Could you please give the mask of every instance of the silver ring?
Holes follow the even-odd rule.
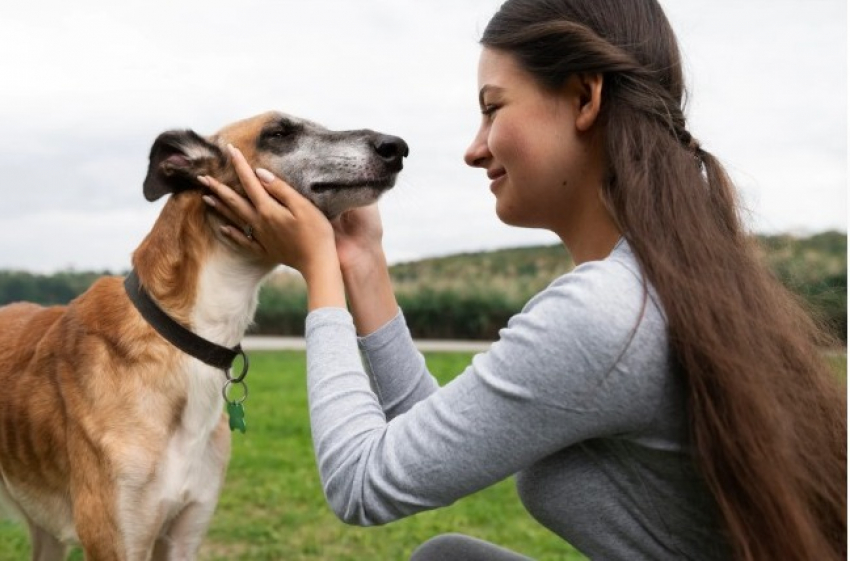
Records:
[[[254,240],[253,234],[254,230],[252,225],[246,224],[243,228],[242,230],[246,238],[250,241]]]

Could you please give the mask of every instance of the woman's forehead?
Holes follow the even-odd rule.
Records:
[[[514,81],[527,77],[518,63],[515,56],[507,52],[485,47],[483,48],[479,58],[478,75],[478,82],[479,88],[484,88],[485,86],[504,87]]]

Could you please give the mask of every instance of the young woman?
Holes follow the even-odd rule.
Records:
[[[593,559],[661,559],[826,560],[846,557],[846,433],[844,388],[824,363],[819,346],[825,341],[816,325],[766,271],[739,219],[735,191],[719,162],[690,136],[682,110],[684,87],[677,41],[657,0],[508,0],[487,24],[479,68],[481,126],[466,154],[466,163],[487,171],[499,218],[509,225],[550,229],[559,236],[578,266],[533,298],[500,334],[500,339],[448,385],[439,388],[413,344],[394,297],[381,244],[381,224],[376,207],[350,211],[332,225],[305,199],[266,171],[252,172],[238,153],[232,154],[253,207],[214,181],[212,203],[233,220],[253,225],[253,241],[235,228],[225,228],[234,241],[299,270],[306,278],[310,311],[306,327],[311,424],[320,473],[329,503],[343,520],[359,525],[381,524],[453,502],[516,473],[522,503],[537,520]],[[518,554],[458,534],[429,540],[414,553],[414,559],[524,559]]]

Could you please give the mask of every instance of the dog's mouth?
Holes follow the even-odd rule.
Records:
[[[336,191],[363,188],[370,188],[380,190],[390,189],[394,184],[395,177],[377,180],[350,182],[317,182],[310,185],[310,191],[320,194]]]

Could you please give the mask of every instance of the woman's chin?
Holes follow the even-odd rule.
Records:
[[[500,221],[507,225],[512,226],[521,227],[525,226],[522,222],[520,216],[517,216],[517,210],[516,206],[509,203],[502,199],[497,198],[496,205],[496,214]]]

